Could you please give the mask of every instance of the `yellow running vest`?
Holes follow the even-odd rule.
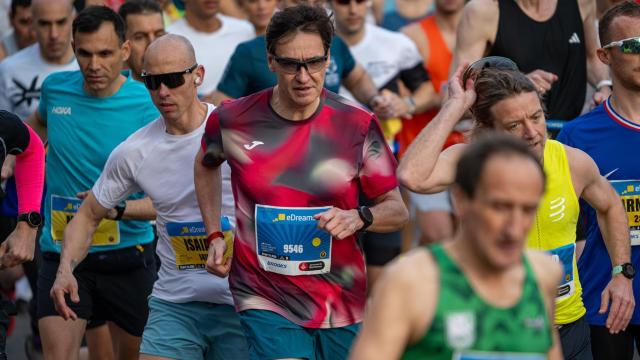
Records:
[[[582,317],[586,311],[582,301],[582,289],[578,275],[575,253],[575,235],[579,212],[579,203],[572,183],[570,170],[565,151],[562,144],[554,140],[547,140],[544,151],[544,162],[543,166],[547,177],[546,190],[538,209],[535,221],[528,236],[527,243],[528,247],[549,252],[563,267],[563,278],[557,289],[555,313],[555,322],[559,325],[567,324],[575,321]]]

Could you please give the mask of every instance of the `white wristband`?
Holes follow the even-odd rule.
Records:
[[[602,80],[595,86],[596,91],[600,90],[601,88],[605,86],[609,86],[611,89],[612,85],[613,85],[611,80],[607,79],[603,80]]]

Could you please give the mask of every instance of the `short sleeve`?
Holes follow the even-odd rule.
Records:
[[[374,199],[392,190],[398,186],[396,174],[397,163],[383,136],[380,126],[376,118],[372,117],[370,121],[363,145],[362,150],[362,161],[359,173],[359,178],[363,193],[370,199]]]
[[[109,157],[105,166],[100,176],[94,185],[92,191],[98,202],[102,206],[106,208],[113,208],[130,196],[131,194],[142,191],[135,181],[135,174],[136,170],[134,167],[136,163],[141,163],[141,161],[136,161],[135,156],[127,156],[135,152],[127,150],[126,142],[116,147]]]
[[[220,112],[224,106],[224,102],[209,115],[201,143],[201,147],[204,154],[202,162],[203,165],[209,167],[215,167],[220,166],[221,163],[225,161],[225,157],[222,140],[220,121]]]
[[[347,77],[355,67],[356,62],[350,50],[341,38],[336,36],[333,41],[331,49],[335,58],[341,58],[342,68],[341,78],[343,79]]]
[[[221,79],[216,89],[232,98],[239,98],[248,95],[249,89],[249,72],[252,70],[246,66],[252,62],[248,61],[250,55],[247,50],[247,46],[240,44],[236,48],[225,68]]]

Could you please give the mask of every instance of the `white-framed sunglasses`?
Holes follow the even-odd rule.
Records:
[[[632,37],[634,38],[629,38],[617,41],[614,41],[602,47],[604,49],[618,46],[622,52],[626,54],[640,54],[640,37]]]

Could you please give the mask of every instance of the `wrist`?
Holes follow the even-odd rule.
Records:
[[[416,105],[414,100],[413,97],[409,96],[407,96],[403,98],[408,107],[408,113],[413,115],[415,113],[416,109]]]
[[[221,238],[223,239],[224,238],[224,234],[220,231],[216,231],[211,233],[210,233],[205,240],[205,241],[207,248],[209,248],[212,242],[217,239]]]

